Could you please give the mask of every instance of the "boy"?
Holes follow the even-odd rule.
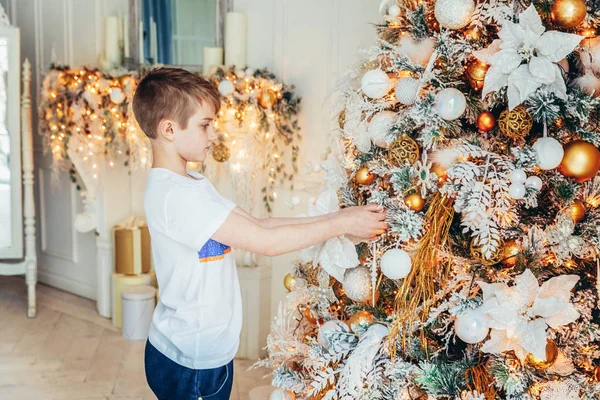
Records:
[[[205,80],[182,69],[162,67],[151,71],[141,80],[133,100],[133,111],[140,126],[152,143],[153,159],[145,194],[145,209],[151,238],[157,277],[161,293],[160,301],[155,310],[145,353],[146,376],[150,387],[160,400],[224,400],[229,398],[233,381],[233,359],[237,351],[242,323],[240,290],[231,246],[270,257],[302,249],[341,235],[350,235],[362,240],[371,239],[386,230],[385,213],[375,206],[355,207],[321,217],[291,219],[286,218],[256,219],[219,194],[204,176],[186,170],[186,162],[202,162],[216,137],[213,128],[213,120],[220,107],[218,92]]]

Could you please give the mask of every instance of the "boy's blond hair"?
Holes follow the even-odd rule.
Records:
[[[178,123],[182,129],[186,129],[189,120],[196,111],[197,107],[207,105],[212,106],[216,113],[220,108],[220,101],[218,92],[210,82],[195,74],[179,68],[167,67],[161,67],[150,70],[139,83],[134,96],[132,105],[134,115],[140,127],[149,139],[156,139],[158,124],[163,120],[169,118]]]

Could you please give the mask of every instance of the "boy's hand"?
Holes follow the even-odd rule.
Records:
[[[339,220],[344,228],[345,234],[354,237],[353,239],[364,240],[374,239],[378,235],[384,234],[388,227],[386,220],[387,212],[381,207],[372,203],[372,205],[351,207],[341,210]]]

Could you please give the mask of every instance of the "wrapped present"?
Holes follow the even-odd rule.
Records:
[[[152,265],[151,243],[148,228],[143,218],[130,217],[125,220],[113,228],[114,237],[115,259],[115,272],[127,275],[138,275],[150,272]]]
[[[112,322],[114,327],[121,328],[122,326],[122,296],[121,296],[123,289],[132,286],[138,286],[140,285],[151,286],[151,277],[149,274],[133,275],[126,275],[118,273],[113,273],[112,278]]]

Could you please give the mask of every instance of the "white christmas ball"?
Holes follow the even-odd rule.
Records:
[[[512,171],[510,176],[512,184],[513,183],[522,184],[526,181],[527,177],[526,172],[520,169],[516,169]]]
[[[564,156],[564,150],[562,145],[554,138],[547,137],[545,138],[540,138],[534,143],[533,148],[537,155],[538,156],[539,166],[542,170],[550,170],[559,166]]]
[[[368,268],[360,266],[355,268],[349,269],[344,273],[343,288],[347,296],[352,300],[356,302],[367,302],[371,299],[372,295],[371,274]]]
[[[402,79],[396,84],[395,93],[397,99],[401,104],[406,105],[410,105],[414,104],[417,98],[417,93],[419,86],[419,82],[416,78],[408,77]]]
[[[541,179],[537,176],[533,175],[533,176],[528,177],[526,181],[525,182],[525,186],[539,191],[542,189],[543,183]]]
[[[389,16],[394,18],[398,17],[401,13],[401,10],[399,6],[395,4],[392,4],[388,9],[388,14]]]
[[[468,25],[472,18],[475,7],[475,2],[472,0],[437,0],[434,9],[435,16],[441,27],[456,30],[463,28]]]
[[[526,189],[524,185],[521,183],[512,183],[509,187],[509,194],[512,198],[516,200],[523,199],[526,193]]]
[[[83,95],[84,98],[90,106],[94,109],[98,107],[98,105],[100,98],[96,92],[93,92],[86,90]],[[112,100],[112,96],[111,94],[111,98]]]
[[[411,59],[414,63],[424,67],[428,64],[429,60],[435,49],[436,41],[432,38],[427,38],[417,42],[411,35],[404,35],[400,40],[398,48],[398,52],[403,55],[405,55]]]
[[[380,261],[381,270],[384,275],[390,279],[396,280],[405,278],[411,272],[412,262],[410,256],[406,251],[399,249],[392,249],[385,252],[381,258]]]
[[[317,339],[318,343],[327,350],[330,344],[328,338],[326,337],[326,333],[335,332],[337,331],[342,332],[348,332],[348,328],[346,324],[338,320],[331,320],[324,323],[319,329]]]
[[[295,393],[289,390],[284,390],[282,389],[278,388],[272,392],[269,398],[269,400],[295,400]]]
[[[219,83],[218,88],[218,92],[223,96],[227,96],[231,95],[234,91],[235,90],[234,85],[230,80],[224,80]]]
[[[386,95],[390,90],[392,86],[392,83],[388,76],[385,72],[380,69],[374,69],[366,72],[362,78],[361,83],[361,87],[364,94],[369,97],[373,99],[377,99],[382,97]]]
[[[297,206],[301,204],[301,200],[299,196],[293,196],[291,199],[291,204],[295,206]]]
[[[386,138],[391,128],[396,121],[398,116],[395,112],[389,111],[383,111],[373,116],[369,124],[367,130],[369,137],[377,146],[385,148],[388,146]]]
[[[479,313],[475,311],[470,311],[459,316],[455,322],[455,331],[457,336],[465,343],[473,344],[482,342],[487,336],[489,332],[489,328],[485,324],[485,318]]]
[[[466,108],[466,99],[462,92],[454,88],[446,88],[437,93],[435,107],[439,116],[443,119],[448,121],[457,119],[463,114]]]
[[[119,104],[123,103],[125,101],[126,97],[124,93],[121,89],[117,87],[118,88],[112,88],[111,92],[110,93],[110,98],[113,103],[118,105]]]

